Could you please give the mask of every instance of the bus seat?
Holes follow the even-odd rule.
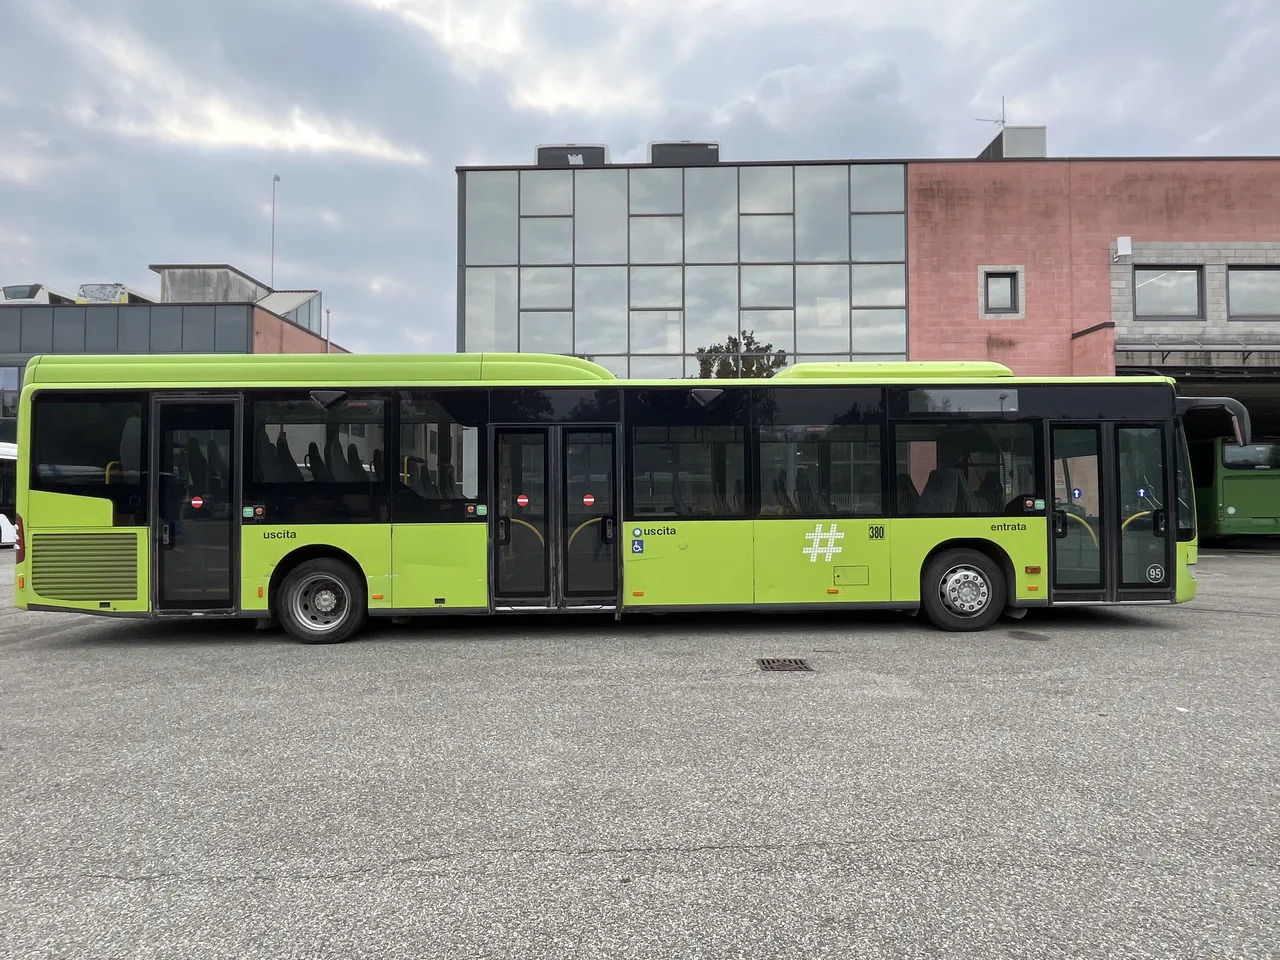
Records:
[[[208,466],[203,455],[200,450],[199,443],[194,437],[189,437],[185,449],[187,462],[188,481],[193,489],[197,491],[208,490]]]
[[[376,448],[373,452],[371,460],[371,469],[374,479],[380,481],[383,476],[384,463],[383,452],[380,448]]]
[[[333,478],[320,453],[319,447],[315,441],[311,441],[308,446],[308,450],[305,459],[314,481],[327,483],[333,482]]]
[[[206,445],[206,459],[209,466],[210,476],[210,482],[216,484],[219,489],[230,489],[230,472],[216,443],[211,438]]]
[[[910,475],[906,473],[899,473],[896,478],[896,497],[898,510],[903,513],[912,513],[917,512],[919,503],[919,494]]]
[[[137,417],[129,417],[123,427],[119,450],[120,469],[126,476],[140,472],[141,466],[141,420]]]
[[[354,443],[349,443],[347,451],[347,462],[352,474],[351,480],[356,481],[366,482],[370,479],[359,454],[359,451]]]
[[[255,432],[254,442],[255,448],[255,456],[254,471],[255,479],[260,482],[269,482],[277,479],[277,452],[267,434],[265,425],[259,424]]]
[[[291,450],[285,433],[282,428],[276,443],[277,457],[277,466],[280,472],[279,479],[286,482],[303,482],[305,478]]]
[[[1003,495],[1003,489],[998,477],[994,471],[988,469],[980,485],[978,491],[978,499],[984,511],[998,511],[1002,505]]]

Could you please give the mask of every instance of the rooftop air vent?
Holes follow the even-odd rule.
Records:
[[[540,167],[601,167],[609,164],[609,153],[608,146],[603,144],[560,144],[556,145],[541,145],[536,148],[536,164]]]
[[[648,146],[649,163],[658,166],[690,166],[715,165],[719,163],[719,143],[706,141],[671,141],[666,142],[651,142]]]

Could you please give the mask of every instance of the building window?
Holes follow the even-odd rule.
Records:
[[[1134,316],[1140,319],[1185,318],[1194,319],[1203,318],[1202,272],[1200,267],[1136,267],[1134,271]]]
[[[984,282],[984,311],[989,314],[994,313],[1018,313],[1018,278],[1015,272],[986,272]]]
[[[1247,268],[1231,267],[1228,271],[1228,310],[1230,318],[1280,318],[1280,267],[1251,267]]]

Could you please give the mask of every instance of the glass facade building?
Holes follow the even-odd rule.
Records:
[[[899,163],[832,163],[675,165],[622,165],[570,168],[459,168],[459,243],[458,350],[545,352],[587,356],[622,376],[674,378],[698,375],[697,349],[721,343],[742,330],[793,360],[905,360],[907,353],[905,166]]]

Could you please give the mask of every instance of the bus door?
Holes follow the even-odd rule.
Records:
[[[207,398],[159,397],[153,401],[151,462],[157,467],[151,471],[153,607],[160,614],[196,613],[233,614],[238,610],[238,563],[241,508],[239,412],[239,398]]]
[[[619,603],[617,452],[619,448],[616,426],[493,427],[491,441],[493,477],[491,528],[493,566],[491,578],[493,601],[496,608],[591,609],[616,609]]]
[[[1056,603],[1169,601],[1175,593],[1176,522],[1171,498],[1171,452],[1175,447],[1166,423],[1092,423],[1053,423],[1050,429],[1051,465],[1053,486],[1051,598]]]

